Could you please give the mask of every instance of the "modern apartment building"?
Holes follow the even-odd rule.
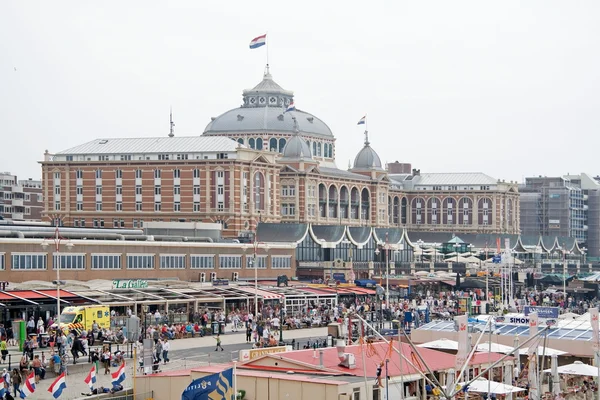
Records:
[[[41,221],[44,205],[42,191],[42,182],[39,180],[18,180],[16,175],[14,175],[9,172],[0,173],[0,218],[20,221],[24,220],[37,221]]]

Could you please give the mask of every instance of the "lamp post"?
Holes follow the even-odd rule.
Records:
[[[61,241],[65,240],[60,236],[58,225],[55,229],[55,235],[52,240],[55,246],[55,250],[54,254],[57,261],[54,267],[56,271],[56,278],[57,292],[56,296],[57,302],[57,312],[58,326],[60,329],[60,284],[61,286],[60,275],[61,264],[60,247]],[[41,244],[42,248],[46,251],[49,246],[49,240],[43,240]],[[75,246],[70,242],[72,241],[67,241],[66,246],[69,251]]]

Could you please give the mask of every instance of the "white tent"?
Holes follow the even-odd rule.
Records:
[[[433,349],[446,350],[458,350],[458,342],[453,340],[443,338],[438,340],[437,340],[420,344],[415,347],[420,347]]]
[[[585,364],[579,361],[575,361],[574,363],[558,367],[557,370],[558,374],[578,375],[583,376],[593,376],[598,377],[598,368],[587,364]],[[552,372],[552,369],[548,369],[543,372]]]
[[[500,394],[506,394],[518,392],[525,391],[526,389],[498,382],[493,381],[489,381],[486,379],[481,378],[474,381],[469,385],[468,390],[470,392],[484,393],[488,393],[488,386],[489,388],[489,393]],[[461,386],[465,385],[463,383]]]
[[[538,346],[538,348],[537,352],[538,356],[551,356],[556,355],[558,356],[568,354],[568,352],[550,348],[541,346]],[[529,354],[529,348],[524,348],[526,349],[522,349],[522,354],[527,355]]]
[[[490,347],[489,341],[488,343],[481,343],[476,347],[476,351],[481,352],[489,352],[491,346],[491,351],[492,353],[496,353],[509,354],[513,352],[513,347],[492,342]]]

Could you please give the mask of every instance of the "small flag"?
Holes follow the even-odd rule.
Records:
[[[284,112],[284,113],[287,112],[294,111],[296,110],[293,100],[286,108]]]
[[[32,371],[23,384],[21,389],[20,391],[20,395],[21,399],[25,399],[28,396],[34,393],[36,388],[35,381],[35,375],[34,371]]]
[[[48,390],[52,394],[55,399],[60,397],[64,389],[66,389],[66,379],[64,371],[62,374],[57,377],[55,381],[51,384]]]
[[[181,400],[210,399],[229,399],[234,397],[234,369],[230,368],[219,373],[215,373],[195,380],[184,390],[181,396]]]
[[[0,378],[0,400],[2,397],[3,399],[6,392],[5,382],[3,378]]]
[[[255,49],[260,47],[266,44],[266,34],[264,34],[253,39],[250,43],[249,48],[251,49]]]
[[[112,376],[112,382],[113,386],[119,385],[120,384],[124,381],[126,376],[125,373],[125,363],[122,363],[119,368],[115,372],[111,374]]]
[[[96,382],[96,369],[94,365],[84,380],[85,383],[89,386],[92,391],[93,389],[93,387]]]
[[[364,116],[358,121],[357,125],[367,124],[366,123],[366,115]]]

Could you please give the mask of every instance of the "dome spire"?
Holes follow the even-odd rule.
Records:
[[[369,146],[370,144],[368,137],[368,132],[366,129],[364,133],[365,137],[365,142],[364,140],[365,147]]]
[[[264,75],[265,79],[267,77],[271,78],[270,69],[270,67],[268,63],[267,63],[265,67]]]

